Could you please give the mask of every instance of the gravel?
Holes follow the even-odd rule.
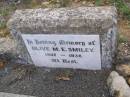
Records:
[[[110,97],[109,94],[108,89],[106,85],[106,80],[109,74],[110,70],[93,71],[83,70],[62,69],[50,69],[40,68],[32,69],[32,65],[31,67],[31,71],[27,72],[26,70],[28,70],[27,67],[22,68],[21,66],[16,68],[19,70],[12,70],[12,72],[8,74],[4,77],[1,77],[1,80],[0,91],[5,92],[7,92],[19,94],[31,95],[41,97],[87,97]],[[57,80],[56,77],[61,75],[64,76],[69,76],[70,78],[71,79],[67,81],[65,80]],[[16,76],[20,73],[19,68],[21,68],[20,70],[24,70],[26,71],[23,75],[22,73],[22,77],[18,78]],[[1,83],[3,82],[3,78],[5,83],[6,84]],[[12,79],[13,77],[13,81]],[[6,83],[7,82],[9,83]]]

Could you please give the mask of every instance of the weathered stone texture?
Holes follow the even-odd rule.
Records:
[[[130,88],[125,79],[121,76],[115,71],[112,71],[109,76],[107,80],[107,84],[109,88],[110,93],[112,97],[130,97]]]
[[[16,46],[16,45],[13,39],[9,38],[5,37],[7,38],[0,38],[0,54],[9,53],[17,54],[14,52],[16,52],[16,48],[15,50]]]
[[[0,97],[35,97],[35,96],[23,95],[16,94],[8,93],[0,92]]]
[[[101,43],[102,67],[104,68],[108,67],[108,68],[112,66],[113,59],[115,55],[117,42],[117,30],[116,26],[117,22],[116,18],[117,16],[115,7],[79,7],[77,8],[65,8],[45,9],[33,9],[17,10],[10,20],[9,21],[7,25],[10,30],[10,31],[14,37],[17,41],[17,42],[21,44],[22,45],[19,45],[18,49],[20,52],[21,57],[25,59],[27,62],[31,63],[31,61],[23,42],[21,36],[21,34],[47,34],[83,34],[87,35],[89,34],[93,35],[94,34],[98,34],[100,35]]]

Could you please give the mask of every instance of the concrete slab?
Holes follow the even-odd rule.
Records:
[[[0,92],[0,97],[37,97],[35,96],[23,95],[16,94],[8,93]]]

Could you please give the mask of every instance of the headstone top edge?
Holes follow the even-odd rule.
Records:
[[[73,17],[78,16],[89,18],[91,19],[93,17],[89,16],[92,15],[95,19],[96,15],[102,15],[100,16],[105,18],[106,17],[117,16],[117,11],[115,7],[114,6],[110,6],[104,7],[106,6],[103,6],[99,7],[79,7],[75,8],[71,7],[61,8],[47,8],[43,9],[43,8],[34,9],[30,9],[16,10],[14,14],[13,16],[12,14],[12,18],[13,18],[17,17],[18,18],[16,19],[21,18],[21,14],[24,17],[30,14],[32,14],[32,16],[34,16],[38,17],[39,14],[39,16],[44,15],[44,17],[43,18],[49,15],[51,17],[59,17],[60,14],[61,18],[63,14],[65,16],[69,16]],[[18,17],[16,16],[20,16]]]
[[[96,6],[92,7],[89,7],[85,6],[87,7],[83,6],[81,7],[68,7],[54,8],[42,8],[30,9],[32,8],[24,9],[18,9],[14,12],[21,11],[27,11],[31,10],[29,11],[34,10],[46,10],[44,11],[51,10],[49,11],[56,10],[65,10],[63,9],[69,10],[82,9],[88,9],[89,10],[94,9],[107,10],[115,10],[116,12],[116,7],[114,6],[100,6],[94,7]]]
[[[65,8],[53,8],[55,9],[50,8],[42,9],[43,8],[36,9],[32,9],[16,10],[16,11],[9,20],[7,24],[8,29],[12,32],[14,33],[15,31],[17,32],[26,33],[24,32],[41,33],[49,33],[51,32],[56,33],[61,32],[61,28],[63,33],[73,32],[76,33],[86,32],[85,28],[86,29],[90,29],[89,30],[90,33],[94,32],[98,32],[98,33],[102,32],[106,33],[106,30],[108,30],[108,28],[112,27],[117,24],[117,15],[116,8],[112,6],[103,6],[101,7],[81,7],[73,8],[69,7]],[[93,28],[94,27],[97,29],[93,30]],[[75,30],[75,29],[80,29],[76,31]],[[105,32],[104,30],[105,28]]]

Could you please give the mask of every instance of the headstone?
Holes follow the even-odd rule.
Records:
[[[117,22],[116,18],[117,16],[115,7],[80,7],[76,8],[59,8],[49,9],[51,8],[45,9],[33,9],[17,10],[10,20],[9,21],[7,25],[10,30],[11,33],[14,37],[17,43],[18,43],[17,52],[18,53],[20,58],[31,64],[36,64],[37,66],[54,67],[72,68],[89,69],[93,70],[97,69],[98,70],[102,68],[108,68],[112,67],[112,64],[115,59],[116,50],[117,46]]]

